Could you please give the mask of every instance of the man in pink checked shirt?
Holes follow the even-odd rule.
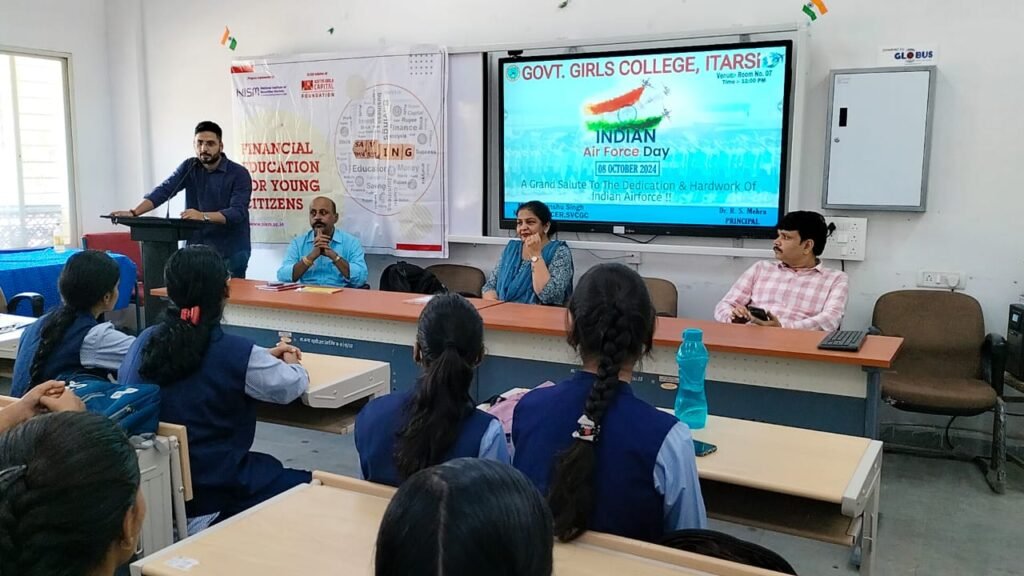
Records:
[[[751,323],[759,325],[798,329],[832,331],[838,329],[844,314],[848,295],[848,277],[844,272],[825,268],[818,258],[823,251],[830,231],[823,216],[812,211],[796,211],[785,214],[778,226],[778,235],[773,244],[776,261],[759,261],[745,271],[715,308],[714,316],[719,322]],[[766,311],[766,320],[751,314],[752,306]]]

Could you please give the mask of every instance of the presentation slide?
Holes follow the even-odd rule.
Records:
[[[536,198],[550,205],[554,218],[564,223],[608,223],[625,225],[706,226],[734,228],[775,228],[783,190],[788,43],[758,44],[712,49],[600,54],[580,58],[500,59],[503,116],[502,129],[503,218],[514,219],[516,205]]]

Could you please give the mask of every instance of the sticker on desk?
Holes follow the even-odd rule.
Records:
[[[406,300],[403,302],[410,304],[420,304],[424,305],[430,301],[433,297],[433,295],[426,295]]]
[[[188,571],[201,563],[196,559],[179,556],[177,556],[163,562],[165,565],[172,568],[183,571]]]

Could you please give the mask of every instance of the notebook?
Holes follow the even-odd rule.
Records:
[[[305,293],[328,294],[333,294],[341,291],[344,289],[339,287],[306,285],[299,288],[299,291]]]
[[[266,284],[257,286],[257,290],[272,291],[277,292],[291,290],[299,288],[301,284],[294,282],[269,282]]]

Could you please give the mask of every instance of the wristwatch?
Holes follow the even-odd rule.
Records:
[[[530,259],[531,263],[535,264],[538,260],[538,256],[531,256]]]
[[[341,258],[341,256],[339,255],[337,255],[331,260],[335,263],[337,263]]]
[[[209,222],[209,217],[207,213],[204,212],[202,213],[204,222]]]

